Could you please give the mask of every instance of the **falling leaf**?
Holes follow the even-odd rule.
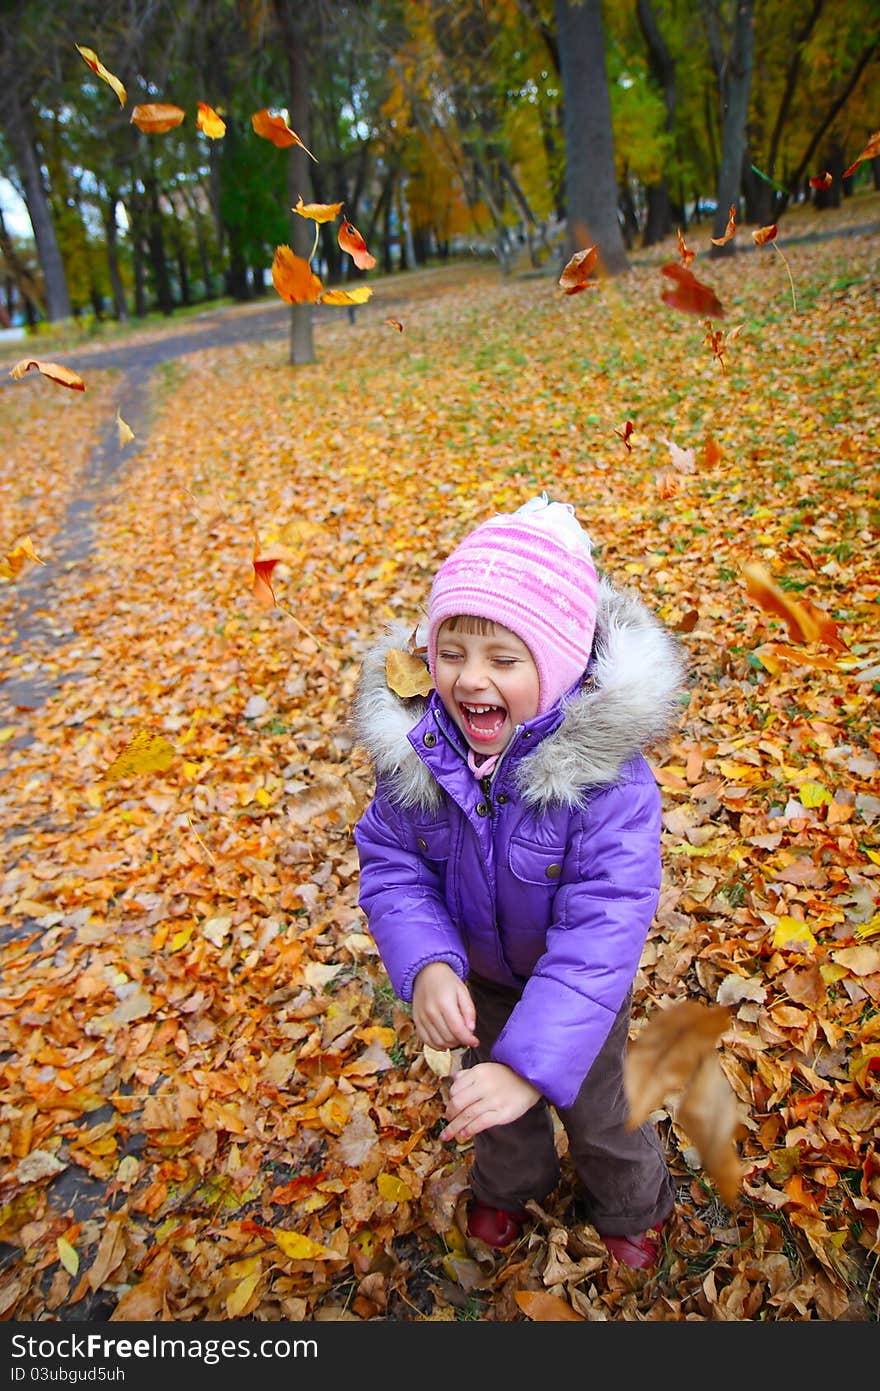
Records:
[[[60,385],[79,391],[85,391],[85,385],[80,376],[74,371],[56,363],[33,359],[25,358],[16,363],[11,369],[9,375],[19,381],[31,367],[36,368],[38,372]]]
[[[752,231],[752,236],[757,246],[762,246],[775,240],[778,232],[778,228],[777,224],[771,224]]]
[[[78,1253],[73,1245],[61,1235],[56,1240],[56,1247],[59,1260],[71,1276],[77,1276],[80,1262]]]
[[[326,290],[321,294],[319,302],[328,305],[339,305],[362,304],[369,300],[373,292],[372,287],[366,286],[356,286],[349,290],[339,288]]]
[[[696,626],[699,620],[699,610],[692,609],[685,613],[681,620],[676,626],[676,631],[687,634],[691,632]]]
[[[589,279],[597,265],[598,257],[598,247],[594,245],[574,254],[570,259],[563,270],[558,283],[566,295],[573,295],[585,290],[590,286],[597,286],[599,281]]]
[[[681,262],[683,266],[688,267],[695,257],[697,253],[692,249],[687,247],[680,228],[677,231],[677,243]]]
[[[631,420],[626,420],[623,432],[615,429],[614,433],[621,438],[628,452],[631,452],[632,447],[629,441],[634,429],[633,424]]]
[[[401,333],[404,331],[402,322],[394,318],[385,318],[384,323],[394,328]]]
[[[118,434],[118,440],[120,447],[133,440],[135,437],[134,433],[129,426],[123,419],[119,410],[117,408],[116,419]]]
[[[252,561],[254,576],[252,586],[252,592],[257,601],[261,606],[269,608],[276,606],[277,601],[272,583],[272,574],[276,565],[281,561],[282,557],[278,555],[261,556],[259,539],[255,533]]]
[[[318,162],[315,157],[296,133],[288,126],[284,117],[271,115],[267,108],[252,114],[252,126],[256,134],[268,140],[278,148],[287,148],[295,145],[301,147],[314,162]]]
[[[335,219],[339,214],[344,206],[343,202],[328,204],[315,203],[305,204],[300,194],[297,203],[291,210],[305,218],[313,220],[317,223],[326,223]]]
[[[713,244],[719,246],[723,246],[732,239],[736,232],[736,204],[730,206],[728,216],[728,222],[724,234],[720,237],[710,239]]]
[[[121,106],[125,105],[127,98],[126,88],[120,80],[105,68],[92,49],[76,44],[75,46],[89,67],[110,86],[117,96]]]
[[[657,494],[663,500],[668,500],[676,496],[680,489],[681,483],[680,476],[671,470],[659,475],[656,481]]]
[[[721,1067],[717,1055],[713,1052],[705,1056],[687,1085],[686,1092],[675,1114],[675,1120],[687,1134],[699,1153],[702,1165],[715,1182],[722,1200],[731,1208],[735,1202],[740,1188],[743,1173],[734,1142],[739,1123],[738,1109],[735,1095]]]
[[[453,1055],[450,1049],[436,1050],[429,1045],[425,1044],[422,1051],[426,1062],[430,1068],[437,1076],[446,1077],[451,1076],[453,1065]]]
[[[374,268],[376,264],[376,258],[368,252],[365,241],[355,226],[349,221],[345,221],[340,227],[337,240],[341,249],[351,255],[356,266],[360,269],[369,270]]]
[[[830,172],[826,171],[821,175],[817,176],[810,176],[809,183],[812,188],[819,190],[823,190],[829,188],[833,182],[833,178]]]
[[[110,764],[103,774],[104,781],[113,782],[132,775],[167,771],[176,756],[176,750],[163,735],[147,730],[143,730],[136,734]]]
[[[859,156],[843,173],[842,178],[847,178],[851,176],[861,163],[867,160],[876,158],[880,153],[880,129],[871,135],[866,145]]]
[[[198,100],[197,107],[197,128],[207,137],[211,139],[220,139],[226,134],[226,124],[214,109],[210,105]]]
[[[706,320],[706,334],[703,341],[709,346],[714,358],[717,359],[723,371],[726,371],[724,360],[724,330],[713,330],[711,320]]]
[[[696,466],[696,454],[693,448],[683,449],[670,439],[664,437],[662,441],[670,452],[670,461],[675,470],[683,474],[691,474],[695,472]]]
[[[676,289],[662,293],[662,302],[671,307],[706,317],[723,317],[725,310],[712,289],[698,280],[690,270],[673,261],[661,266],[661,273],[677,282]]]
[[[321,297],[324,288],[320,279],[312,271],[308,261],[296,255],[288,245],[279,245],[275,250],[272,268],[273,285],[281,298],[291,303],[317,303]]]
[[[749,562],[742,567],[749,596],[757,602],[764,611],[782,618],[786,624],[790,637],[794,642],[805,643],[821,642],[837,651],[846,651],[846,645],[840,637],[832,617],[805,598],[796,599],[776,585],[767,569],[759,563]]]
[[[656,1011],[631,1045],[626,1058],[624,1080],[631,1129],[640,1126],[668,1095],[679,1091],[688,1084],[705,1056],[709,1054],[729,1025],[731,1012],[726,1007],[705,1005],[695,1000],[681,1000],[664,1010]]]
[[[33,546],[30,536],[26,536],[13,544],[12,548],[0,557],[0,578],[11,580],[17,578],[24,566],[25,562],[29,560],[45,566],[46,562],[38,556]]]
[[[584,1316],[576,1312],[571,1305],[557,1295],[544,1291],[523,1290],[515,1292],[514,1297],[519,1308],[533,1321],[585,1321]]]
[[[134,106],[129,121],[145,133],[156,134],[166,132],[181,124],[185,116],[185,110],[173,104],[149,103]]]
[[[390,690],[402,698],[407,699],[416,696],[428,696],[433,689],[433,681],[428,667],[420,657],[395,649],[390,649],[386,654],[385,666],[386,682]]]

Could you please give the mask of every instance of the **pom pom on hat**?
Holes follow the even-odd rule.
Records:
[[[496,515],[473,530],[440,566],[432,585],[428,611],[428,659],[432,676],[435,670],[438,630],[445,620],[458,615],[469,615],[497,622],[515,633],[529,647],[539,675],[539,714],[551,707],[574,683],[588,665],[595,627],[598,583],[589,538],[576,520],[573,505],[549,501],[545,492],[511,513]]]

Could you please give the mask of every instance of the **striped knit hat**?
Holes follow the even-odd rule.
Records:
[[[441,565],[432,585],[428,609],[428,659],[432,677],[435,671],[438,630],[444,621],[460,614],[481,617],[507,627],[527,645],[535,662],[540,681],[538,714],[548,710],[573,684],[589,663],[595,625],[598,583],[589,538],[577,522],[572,505],[549,501],[544,492],[512,513],[496,515],[473,530]]]

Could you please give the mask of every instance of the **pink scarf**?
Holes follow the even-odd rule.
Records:
[[[493,755],[485,756],[480,764],[477,766],[475,753],[473,749],[469,749],[468,754],[467,763],[470,770],[479,781],[492,774],[500,756],[500,752]]]

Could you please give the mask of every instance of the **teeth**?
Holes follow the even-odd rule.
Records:
[[[472,713],[483,713],[498,709],[493,705],[473,705],[462,703],[465,709]]]

